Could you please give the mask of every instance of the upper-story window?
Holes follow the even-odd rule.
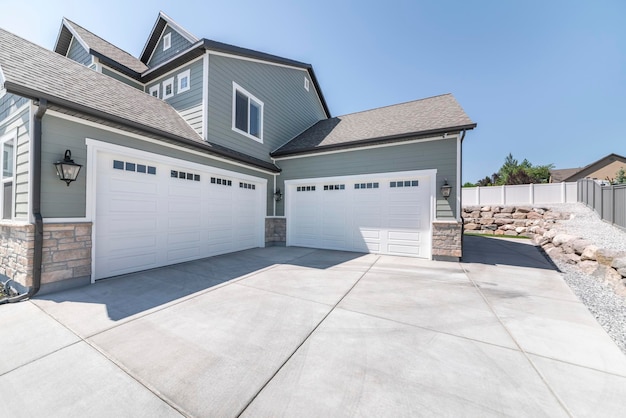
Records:
[[[153,86],[149,89],[149,94],[154,97],[159,98],[159,94],[160,86],[158,83],[157,85]]]
[[[178,93],[180,93],[186,91],[190,89],[190,70],[186,70],[177,75],[178,85]]]
[[[171,97],[174,96],[174,79],[173,77],[163,81],[163,99],[166,99]]]
[[[172,32],[168,33],[163,37],[163,51],[164,51],[168,50],[171,46],[171,33]]]
[[[237,84],[233,82],[233,106],[232,129],[259,142],[263,142],[263,111],[264,105],[261,101]]]
[[[309,80],[306,76],[304,79],[304,87],[306,91],[309,91]]]

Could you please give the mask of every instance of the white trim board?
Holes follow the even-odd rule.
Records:
[[[332,154],[365,150],[381,148],[411,144],[439,140],[456,138],[459,135],[440,135],[437,136],[425,138],[381,144],[335,150],[331,150],[322,152],[314,152],[307,154],[300,154],[281,157],[282,156],[272,157],[272,159],[276,161],[303,158],[314,157]]]
[[[272,171],[266,170],[223,158],[199,151],[169,143],[161,141],[134,133],[100,124],[56,111],[52,110],[48,110],[46,114],[55,117],[78,123],[98,129],[141,140],[150,143],[196,155],[235,166],[262,173],[266,175],[271,175],[276,174]]]
[[[70,32],[73,36],[73,39],[78,39],[78,41],[85,50],[89,53],[90,49],[90,48],[86,42],[80,37],[71,25],[70,21],[69,23],[64,17],[61,24],[65,25]],[[66,54],[66,57],[70,50],[73,40],[71,41]]]
[[[0,126],[7,125],[14,122],[15,120],[21,116],[27,108],[29,108],[32,101],[28,99],[28,102],[17,109],[3,120],[0,121]]]

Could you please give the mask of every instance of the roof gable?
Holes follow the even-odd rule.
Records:
[[[161,40],[164,33],[163,33],[167,26],[168,26],[179,35],[186,40],[192,45],[200,40],[174,21],[171,18],[161,11],[149,36],[140,56],[140,61],[147,65]]]
[[[476,125],[467,115],[451,94],[443,95],[336,117],[320,121],[274,152],[271,156],[282,156],[294,154],[317,152],[332,149],[366,146],[375,142],[380,143],[402,140],[417,136],[434,135],[442,133],[473,129]]]
[[[145,64],[127,52],[119,48],[68,19],[63,18],[61,29],[55,47],[55,52],[65,56],[67,55],[71,42],[72,37],[76,39],[87,51],[101,59],[108,65],[120,70],[128,75],[137,76],[148,69]]]

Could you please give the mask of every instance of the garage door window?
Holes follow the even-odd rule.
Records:
[[[391,188],[410,187],[418,187],[419,184],[418,180],[408,180],[406,181],[392,181],[390,182],[390,186]]]
[[[354,185],[354,189],[360,189],[358,190],[369,189],[378,189],[379,187],[379,183],[377,182],[373,182],[371,183],[358,183]]]
[[[121,170],[135,172],[145,174],[156,175],[156,167],[143,164],[140,164],[132,162],[126,162],[118,160],[113,160],[113,168],[117,170]]]
[[[298,186],[297,188],[297,192],[301,192],[314,191],[316,190],[316,186]]]
[[[324,189],[325,191],[334,190],[345,190],[345,184],[336,184],[334,185],[324,185]]]
[[[211,178],[211,184],[227,186],[232,186],[232,181],[230,180],[220,178],[212,177]]]

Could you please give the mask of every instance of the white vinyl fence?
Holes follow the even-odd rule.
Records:
[[[462,206],[499,205],[527,205],[544,204],[567,203],[573,203],[577,202],[577,182],[564,183],[534,184],[494,186],[462,188]]]

